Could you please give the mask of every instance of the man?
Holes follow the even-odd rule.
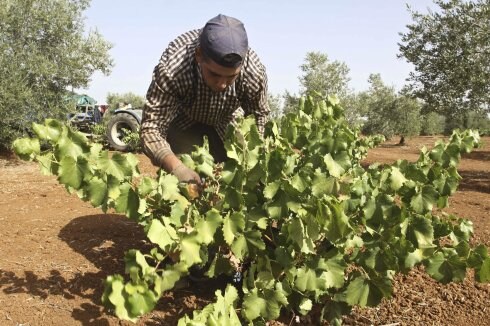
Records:
[[[220,14],[207,22],[203,29],[188,31],[170,43],[154,70],[152,81],[147,93],[147,100],[144,108],[141,129],[141,137],[144,151],[154,164],[173,174],[182,182],[194,182],[200,185],[200,178],[198,174],[184,165],[176,154],[189,153],[194,149],[194,145],[202,145],[204,136],[208,137],[211,153],[217,162],[226,160],[226,153],[223,146],[223,139],[228,125],[233,123],[237,114],[254,115],[261,133],[269,113],[267,98],[267,78],[265,69],[255,52],[248,47],[248,39],[243,23],[237,19]]]

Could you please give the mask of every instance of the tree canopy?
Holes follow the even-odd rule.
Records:
[[[360,106],[365,108],[367,120],[363,128],[365,133],[372,134],[383,134],[385,137],[390,138],[395,135],[401,136],[403,141],[405,136],[419,135],[421,126],[420,115],[420,105],[417,101],[406,94],[397,94],[394,87],[386,85],[379,74],[370,74],[368,81],[370,85],[368,90],[359,95]]]
[[[320,52],[307,52],[304,62],[300,67],[303,74],[299,79],[303,89],[301,94],[312,93],[318,93],[322,98],[326,98],[328,96],[337,96],[342,101],[350,92],[348,85],[350,79],[348,75],[350,70],[344,62],[336,61],[329,61],[328,55]]]
[[[125,93],[108,93],[106,100],[110,110],[119,108],[125,104],[130,104],[132,108],[142,108],[145,103],[145,99],[143,96],[135,94],[131,92]]]
[[[85,31],[83,13],[90,4],[90,0],[0,0],[0,76],[0,116],[0,147],[10,147],[10,142],[35,121],[39,121],[47,117],[61,117],[70,104],[66,99],[71,89],[87,87],[94,72],[98,71],[109,75],[113,64],[108,52],[111,46],[96,30]]]
[[[409,79],[409,87],[413,94],[424,101],[428,111],[436,111],[451,116],[457,116],[466,111],[490,111],[490,0],[465,1],[461,0],[435,0],[434,3],[438,5],[440,9],[424,14],[410,10],[414,22],[407,26],[408,31],[401,34],[401,43],[399,43],[400,55],[415,66],[415,71],[411,73]]]

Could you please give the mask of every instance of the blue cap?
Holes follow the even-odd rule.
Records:
[[[207,22],[201,32],[199,41],[201,49],[204,53],[205,56],[211,59],[218,64],[227,67],[238,67],[243,61],[248,51],[248,37],[242,22],[235,18],[220,14]]]

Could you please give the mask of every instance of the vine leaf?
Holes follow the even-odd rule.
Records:
[[[428,185],[424,185],[412,199],[410,203],[415,212],[420,213],[418,214],[423,214],[432,210],[433,206],[437,203],[438,195],[437,191],[435,190],[433,186]]]
[[[350,282],[345,293],[345,301],[352,306],[357,305],[362,307],[369,306],[374,306],[378,305],[383,297],[390,297],[392,289],[389,280],[381,279],[376,281],[367,279],[364,277],[359,276]]]
[[[157,219],[153,219],[150,223],[147,233],[148,239],[152,242],[156,244],[166,252],[170,247],[178,238],[177,234],[174,228],[169,225],[164,225],[161,221]]]
[[[103,204],[106,200],[108,191],[107,188],[107,184],[103,180],[98,177],[94,177],[89,181],[88,186],[88,192],[91,204],[95,207],[97,207]]]
[[[75,189],[79,189],[81,185],[83,177],[84,166],[87,164],[82,160],[78,161],[71,156],[66,156],[62,158],[59,164],[59,181],[62,183]]]
[[[392,167],[391,170],[390,181],[390,185],[392,189],[396,191],[396,190],[400,189],[407,180],[403,174],[402,174],[398,168],[394,167]]]
[[[428,259],[427,266],[427,273],[432,277],[438,281],[444,284],[448,283],[452,281],[462,281],[466,274],[466,263],[459,257],[454,249],[444,249],[444,251],[435,253],[432,257]]]
[[[40,153],[40,144],[39,139],[35,138],[34,139],[28,138],[18,138],[20,139],[16,139],[13,143],[13,147],[15,152],[21,159],[25,160],[29,160],[33,158]]]
[[[333,176],[339,178],[341,174],[343,174],[345,171],[343,167],[334,160],[330,154],[326,154],[324,158],[324,161],[326,165],[327,169],[331,176]]]

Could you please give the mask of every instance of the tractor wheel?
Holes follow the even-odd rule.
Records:
[[[110,146],[114,149],[120,151],[128,151],[132,150],[131,146],[122,141],[126,134],[123,129],[125,129],[130,132],[139,132],[139,124],[137,120],[130,114],[126,113],[118,113],[111,117],[109,121],[107,129],[107,140]]]

